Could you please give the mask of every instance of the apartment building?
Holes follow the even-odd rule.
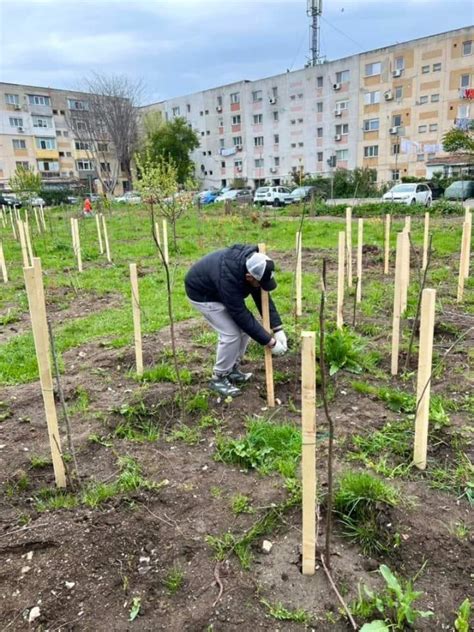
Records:
[[[404,176],[422,177],[432,172],[431,164],[436,164],[439,171],[444,169],[442,135],[453,126],[466,127],[474,116],[474,26],[419,39],[255,81],[246,80],[153,104],[142,108],[142,114],[158,109],[168,119],[183,116],[200,137],[201,145],[193,154],[196,172],[204,187],[218,187],[230,184],[236,177],[243,177],[252,187],[267,183],[279,184],[289,181],[295,172],[328,175],[336,168],[370,167],[376,170],[378,182],[396,181]]]
[[[102,148],[101,163],[94,159],[90,144],[84,141],[83,137],[72,130],[71,121],[74,114],[87,108],[87,94],[56,89],[15,84],[0,83],[0,189],[8,189],[8,182],[18,166],[23,166],[41,174],[45,188],[72,187],[84,186],[88,191],[100,193],[102,189],[97,170],[109,171],[116,166],[114,157],[105,144]],[[116,192],[123,192],[131,187],[124,175],[117,184]]]

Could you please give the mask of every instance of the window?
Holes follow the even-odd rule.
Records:
[[[340,124],[335,126],[335,131],[336,135],[347,135],[349,132],[349,126],[346,122],[345,124]]]
[[[432,94],[430,99],[432,103],[434,103],[439,102],[440,98],[440,95],[438,94]]]
[[[59,163],[56,161],[42,161],[38,160],[37,162],[38,168],[39,171],[46,172],[58,172],[59,170]]]
[[[279,134],[274,134],[274,144],[279,144]]]
[[[392,155],[396,155],[400,154],[400,144],[398,143],[392,145],[391,150]]]
[[[278,89],[275,85],[273,88],[272,86],[272,96],[273,98],[277,98],[278,96]]]
[[[428,103],[428,96],[426,95],[424,95],[420,97],[419,101],[419,105]]]
[[[298,124],[302,124],[304,120],[303,118],[298,118],[297,120]]]
[[[33,116],[32,118],[34,127],[45,128],[52,128],[52,118],[50,117],[41,117]]]
[[[418,133],[425,133],[427,130],[427,125],[419,125],[418,128]]]
[[[394,95],[396,100],[401,100],[403,97],[403,86],[398,86],[396,87],[395,88]]]
[[[429,125],[429,131],[432,132],[436,132],[438,129],[438,125],[437,123],[433,123]]]
[[[263,91],[261,90],[257,90],[252,92],[252,98],[253,102],[258,102],[263,100]]]
[[[220,148],[224,148],[225,147],[225,143],[224,139],[219,139]]]
[[[299,147],[303,147],[304,146],[304,142],[299,142],[298,145]]]
[[[368,119],[364,121],[363,126],[363,130],[367,132],[368,131],[375,131],[379,130],[379,121],[378,117],[373,119]]]
[[[210,156],[212,155],[212,151],[210,150],[208,150],[207,155]]]
[[[28,161],[18,161],[16,163],[15,162],[16,168],[20,168],[29,170],[30,166]]]
[[[402,56],[400,56],[395,58],[395,69],[398,70],[403,70],[404,68],[404,57]]]
[[[274,122],[278,122],[279,120],[279,112],[277,111],[273,111],[273,120]]]
[[[323,152],[317,152],[317,160],[318,162],[322,162],[323,160]]]
[[[469,119],[470,117],[470,110],[469,105],[459,105],[458,108],[458,114],[457,118],[465,118]]]
[[[52,109],[53,115],[57,115],[58,114],[58,110],[57,109],[53,109],[53,111]]]
[[[264,165],[264,159],[262,158],[258,158],[260,159],[255,159],[255,168],[262,168]]]
[[[253,124],[262,124],[263,120],[263,118],[262,114],[256,114],[258,115],[253,115]]]
[[[17,94],[5,94],[5,101],[6,103],[11,105],[15,105],[19,106],[19,95]]]
[[[76,99],[72,98],[68,98],[67,100],[68,108],[71,110],[88,110],[89,108],[88,102],[84,100]]]
[[[469,74],[465,74],[460,76],[460,87],[463,88],[468,88],[470,85],[470,76]]]
[[[26,149],[26,141],[23,139],[12,139],[13,150],[14,149]]]
[[[176,106],[172,108],[172,113],[173,117],[175,117],[179,116],[180,112],[180,107],[178,106]]]
[[[241,123],[241,115],[236,115],[232,116],[232,125],[240,125]]]
[[[396,127],[400,127],[402,124],[402,116],[399,114],[392,116],[392,126]]]
[[[62,131],[60,130],[56,130],[56,135],[58,136],[62,136]]]
[[[318,138],[322,138],[323,136],[323,129],[322,127],[318,127],[317,130],[317,136]]]
[[[66,152],[66,157],[72,157],[72,153],[70,152]]]
[[[367,158],[378,157],[378,145],[374,145],[372,146],[365,146],[364,149],[364,157]]]
[[[106,143],[98,143],[97,146],[98,151],[103,152],[107,152],[108,150],[108,144]]]
[[[417,161],[420,162],[424,161],[424,153],[420,153],[422,154],[417,154]]]
[[[90,144],[87,142],[79,141],[75,141],[75,149],[78,150],[89,150],[90,148]]]
[[[66,154],[62,151],[59,151],[59,157],[64,157],[65,155]]]
[[[231,93],[230,96],[230,100],[231,104],[235,104],[240,103],[240,93],[236,92],[237,93]]]
[[[292,148],[296,148],[296,143],[291,143],[291,146]]]
[[[296,99],[296,95],[292,94],[294,95],[290,95],[290,100],[294,100]]]
[[[322,113],[323,111],[323,102],[317,102],[317,111],[318,113]]]
[[[336,73],[336,83],[344,83],[349,82],[350,78],[350,71],[348,70],[343,70],[345,71],[340,71]]]
[[[277,155],[275,158],[274,156],[274,164],[275,166],[279,166],[280,164],[280,159]]]
[[[349,100],[345,99],[346,100],[341,100],[336,102],[336,111],[341,112],[348,109]]]
[[[187,111],[187,113],[190,113],[191,111],[191,105],[189,104],[186,105]]]
[[[296,119],[292,119],[290,122],[291,125],[295,125],[296,123]]]
[[[210,135],[210,130],[207,130],[206,133],[206,135]]]
[[[365,76],[370,76],[379,75],[381,72],[381,62],[373,62],[375,63],[370,63],[365,65]]]
[[[18,117],[10,117],[9,120],[10,126],[15,127],[23,127],[23,119]]]
[[[200,116],[203,116],[204,114],[204,112],[202,111],[200,111]]]
[[[234,167],[241,170],[242,168],[242,162],[241,160],[237,160],[235,161],[234,162]]]
[[[51,104],[50,98],[48,96],[38,95],[28,95],[28,99],[29,103],[33,105],[37,105],[50,106]]]
[[[77,160],[76,163],[77,169],[83,171],[92,171],[93,169],[92,161],[88,160]]]
[[[100,162],[100,168],[102,172],[110,173],[111,171],[111,167],[109,162]]]
[[[221,168],[225,169],[226,167],[226,163],[225,161],[221,161]]]
[[[69,136],[69,132],[66,130],[63,131],[63,136],[66,137],[68,137]]]
[[[218,126],[219,128],[223,128],[224,125],[223,118],[219,118],[218,122]]]
[[[376,104],[380,102],[380,91],[372,91],[374,92],[369,92],[365,93],[364,97],[364,101],[365,105]]]
[[[233,145],[236,146],[242,146],[242,137],[240,136],[236,136],[238,137],[233,137]]]
[[[323,86],[323,78],[322,76],[318,76],[316,82],[316,84],[318,88],[322,88]]]
[[[264,144],[264,137],[262,136],[258,136],[260,137],[254,137],[254,146],[263,146]]]
[[[36,138],[36,147],[39,149],[48,150],[52,150],[56,149],[56,139],[54,138]]]
[[[422,66],[421,72],[423,73],[421,74],[426,74],[430,72],[430,66],[428,65],[424,65],[426,66]]]
[[[473,51],[472,44],[472,40],[467,41],[463,42],[462,46],[463,48],[463,56],[467,56],[472,54],[472,49]]]
[[[349,155],[348,149],[345,149],[341,150],[337,150],[336,153],[336,160],[339,161],[344,161],[348,160],[348,153]]]
[[[440,63],[436,63],[434,64],[433,65],[433,72],[441,71],[442,67],[442,64]]]
[[[298,96],[298,99],[301,99],[305,96],[304,95],[303,93],[300,93],[296,96]]]
[[[207,108],[205,111],[205,115],[208,115],[209,114],[209,110]]]
[[[400,180],[400,174],[399,170],[392,170],[391,173],[392,177],[392,181],[396,181],[395,182]]]

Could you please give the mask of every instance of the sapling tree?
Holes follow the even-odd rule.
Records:
[[[18,165],[14,174],[9,180],[9,185],[14,194],[23,202],[28,202],[34,197],[39,195],[42,185],[41,175],[20,165]]]

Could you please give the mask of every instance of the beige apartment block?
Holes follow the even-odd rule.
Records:
[[[9,180],[19,165],[29,168],[41,175],[45,188],[77,188],[82,186],[88,191],[99,193],[103,190],[98,175],[98,169],[106,169],[115,167],[113,153],[105,154],[105,161],[99,164],[93,157],[94,152],[88,151],[83,142],[78,139],[68,123],[71,114],[87,106],[87,94],[57,89],[16,84],[0,83],[0,189],[9,190]],[[119,178],[115,193],[121,193],[129,188],[129,183],[125,176]]]

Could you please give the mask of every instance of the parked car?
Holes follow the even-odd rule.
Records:
[[[432,194],[432,200],[436,200],[442,198],[444,193],[445,188],[438,183],[439,182],[433,181],[429,181],[425,183],[430,187]]]
[[[270,204],[277,207],[292,203],[294,200],[289,189],[282,186],[266,186],[260,187],[256,190],[254,198],[254,203],[259,205],[266,204]]]
[[[204,205],[211,204],[215,202],[219,194],[217,191],[206,191],[199,195],[200,204]]]
[[[31,206],[36,207],[45,206],[46,204],[44,199],[40,197],[34,197],[30,199],[29,198],[28,202]]]
[[[396,185],[383,195],[383,200],[386,201],[400,203],[409,205],[417,203],[422,204],[428,207],[432,202],[432,191],[426,183],[402,183]]]
[[[0,194],[0,205],[2,205],[10,207],[22,207],[22,202],[12,194]]]
[[[127,191],[123,196],[119,196],[114,198],[114,201],[118,203],[137,204],[141,204],[141,197],[138,193],[131,191]],[[92,199],[91,197],[91,201],[95,201]]]
[[[74,204],[72,205],[79,204],[80,199],[78,198],[80,197],[73,196],[67,196],[66,201],[69,204]]]
[[[318,189],[316,186],[309,185],[305,186],[297,187],[291,191],[291,195],[295,202],[309,201],[317,197],[321,198],[326,199],[326,194]]]
[[[252,201],[252,193],[247,189],[231,189],[215,198],[215,202],[221,202],[227,200],[235,201],[242,203],[247,203]]]
[[[453,182],[445,191],[444,194],[444,199],[455,200],[465,200],[470,198],[474,198],[474,180],[461,180]]]

